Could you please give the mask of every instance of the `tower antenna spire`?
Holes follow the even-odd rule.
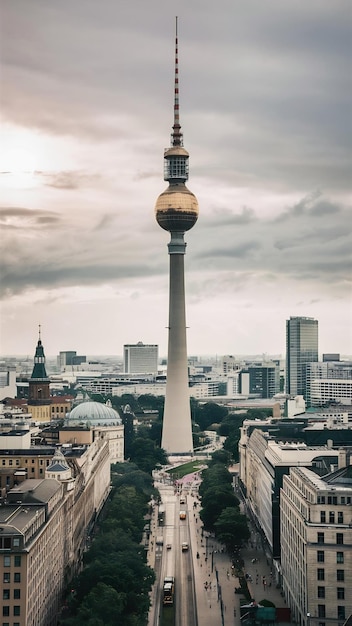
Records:
[[[172,146],[183,146],[183,138],[181,130],[180,120],[179,115],[179,78],[178,55],[178,18],[176,15],[175,20],[175,65],[174,88],[174,120],[172,138]]]

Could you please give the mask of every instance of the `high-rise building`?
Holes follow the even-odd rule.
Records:
[[[247,372],[249,373],[249,393],[258,395],[258,397],[265,398],[271,398],[280,391],[280,373],[279,366],[274,363],[263,363],[261,364],[252,364],[242,370],[241,377]]]
[[[304,372],[304,364],[318,361],[318,321],[313,318],[307,317],[291,317],[286,322],[286,392],[290,395],[302,395],[306,398],[306,384]]]
[[[76,351],[60,351],[60,352],[57,358],[57,364],[60,369],[64,369],[67,367],[71,367],[77,365],[81,365],[82,363],[86,363],[86,356],[77,355]]]
[[[179,118],[178,48],[177,17],[176,19],[174,101],[174,121],[170,147],[164,151],[164,180],[169,183],[168,188],[158,197],[155,208],[156,219],[160,227],[171,233],[170,241],[168,245],[169,259],[169,317],[167,379],[162,436],[162,446],[168,454],[193,454],[193,448],[188,377],[185,306],[184,263],[186,245],[183,234],[194,226],[198,217],[198,202],[193,193],[189,191],[185,184],[188,179],[189,164],[188,163],[189,155],[183,146],[183,138]]]
[[[152,344],[143,344],[141,341],[136,344],[125,344],[123,348],[124,366],[124,372],[132,374],[142,373],[145,374],[156,374],[158,371],[158,345]]]

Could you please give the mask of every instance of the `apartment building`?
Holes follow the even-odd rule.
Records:
[[[280,499],[281,521],[281,560],[282,584],[286,600],[291,609],[294,621],[300,626],[342,626],[352,612],[352,465],[347,465],[328,475],[321,477],[306,467],[291,468],[290,473],[284,476]]]
[[[107,497],[110,487],[110,457],[108,440],[98,437],[89,445],[62,445],[63,453],[55,449],[46,449],[27,451],[22,450],[8,454],[3,450],[0,456],[8,465],[2,467],[2,471],[14,481],[14,485],[6,494],[6,498],[0,509],[0,578],[3,590],[0,599],[0,613],[3,617],[3,624],[14,626],[56,626],[63,589],[80,569],[87,537]],[[27,459],[27,468],[33,476],[43,470],[39,478],[26,478],[28,472],[20,467]],[[13,472],[9,462],[17,460],[19,469]]]

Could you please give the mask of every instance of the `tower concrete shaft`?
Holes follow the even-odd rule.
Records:
[[[169,324],[168,347],[167,377],[162,436],[162,446],[168,454],[193,454],[193,448],[188,375],[185,306],[184,256],[186,246],[183,233],[171,233],[171,240],[168,246],[170,263],[169,288]]]
[[[183,138],[179,118],[178,48],[177,27],[177,17],[176,19],[175,62],[174,114],[173,132],[171,136],[171,145],[164,153],[164,178],[169,184],[168,188],[158,197],[155,208],[155,215],[159,226],[172,234],[168,246],[170,259],[169,308],[169,324],[167,378],[162,437],[162,446],[168,454],[193,454],[193,450],[188,373],[185,308],[184,261],[185,250],[184,233],[194,226],[198,218],[198,202],[193,193],[184,185],[188,178],[188,163],[189,155],[183,146]]]

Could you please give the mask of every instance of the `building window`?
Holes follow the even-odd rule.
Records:
[[[16,459],[16,466],[19,466],[20,464],[20,460],[18,459]]]
[[[326,513],[325,511],[321,511],[320,514],[320,521],[321,523],[325,523],[326,521]]]
[[[6,583],[10,583],[10,573],[5,572],[3,575],[3,582]]]
[[[318,594],[317,592],[318,598],[325,598],[325,587],[321,586],[318,586],[318,590],[317,588]]]
[[[10,598],[10,589],[3,589],[3,599],[5,600],[9,600]]]
[[[17,567],[21,567],[21,556],[17,555],[15,555],[14,560],[14,566]]]
[[[344,581],[344,570],[338,569],[337,572],[337,581]]]
[[[344,563],[344,553],[342,552],[337,552],[336,555],[336,562],[340,564],[343,563]]]
[[[337,515],[337,521],[339,524],[343,524],[344,523],[343,512],[338,512]]]
[[[325,608],[325,604],[318,604],[318,617],[320,617],[325,618],[326,614]]]
[[[15,572],[14,575],[14,582],[16,583],[20,583],[21,581],[21,573]]]
[[[337,599],[341,599],[344,600],[345,598],[345,589],[342,587],[338,587],[337,590]]]
[[[3,616],[8,616],[10,615],[9,606],[3,606]]]
[[[11,459],[9,459],[9,466],[12,466],[13,464],[13,460]]]
[[[336,543],[337,545],[341,545],[345,542],[343,540],[344,538],[343,533],[337,533],[336,536]]]
[[[340,619],[345,619],[345,606],[337,606],[337,618]]]
[[[324,568],[318,568],[317,571],[317,579],[321,581],[324,580],[325,580],[325,572]]]
[[[20,614],[20,607],[19,605],[15,605],[13,608],[13,615],[15,616],[19,616]]]
[[[20,591],[22,590],[18,589],[14,589],[14,599],[20,599]]]
[[[330,511],[329,514],[329,523],[335,523],[335,513],[332,511]]]
[[[324,562],[324,551],[320,550],[318,550],[317,553],[317,561],[320,562]]]
[[[323,544],[324,542],[324,533],[322,532],[318,532],[317,535],[317,541],[319,544]]]
[[[4,556],[4,567],[10,567],[11,565],[11,557],[9,556]]]
[[[18,537],[14,537],[13,540],[13,547],[19,547],[20,545],[20,538]]]

